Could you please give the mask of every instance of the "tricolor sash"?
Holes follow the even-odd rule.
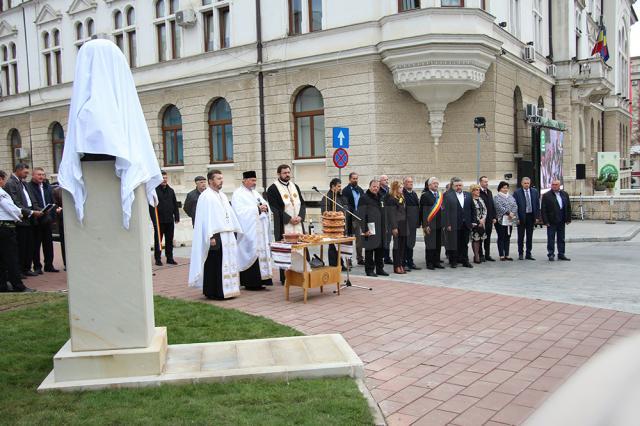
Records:
[[[438,194],[438,196],[435,203],[432,208],[427,217],[427,222],[430,223],[435,217],[441,209],[442,207],[443,202],[443,198],[442,194]]]

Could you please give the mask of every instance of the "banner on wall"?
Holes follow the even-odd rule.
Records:
[[[620,162],[620,156],[619,152],[597,152],[597,163],[598,169],[597,180],[604,184],[608,189],[612,189],[615,195],[619,195],[620,191],[620,179],[619,181],[620,172],[619,168]]]
[[[544,193],[550,190],[552,181],[556,179],[560,180],[562,188],[563,180],[563,143],[564,133],[558,130],[546,128],[541,128],[540,133],[540,192]]]

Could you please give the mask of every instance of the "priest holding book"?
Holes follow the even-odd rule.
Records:
[[[234,191],[231,202],[243,232],[238,238],[238,265],[240,273],[240,283],[248,290],[262,290],[267,286],[272,286],[272,267],[269,234],[270,225],[269,208],[267,201],[255,190],[257,180],[256,171],[248,171],[243,173],[242,185]]]

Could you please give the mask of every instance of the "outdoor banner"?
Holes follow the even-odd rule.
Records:
[[[620,152],[597,152],[597,164],[598,170],[597,177],[597,181],[609,189],[613,190],[614,195],[619,195],[620,191],[620,183],[619,178],[620,172],[619,168],[620,162]]]
[[[564,133],[558,130],[546,128],[542,128],[540,132],[540,190],[542,194],[551,189],[551,184],[554,179],[559,179],[563,184],[563,143]]]

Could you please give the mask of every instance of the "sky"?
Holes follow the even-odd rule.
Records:
[[[631,27],[630,44],[630,50],[631,56],[640,56],[640,21]],[[640,5],[635,4],[634,8],[637,15],[640,16]]]

